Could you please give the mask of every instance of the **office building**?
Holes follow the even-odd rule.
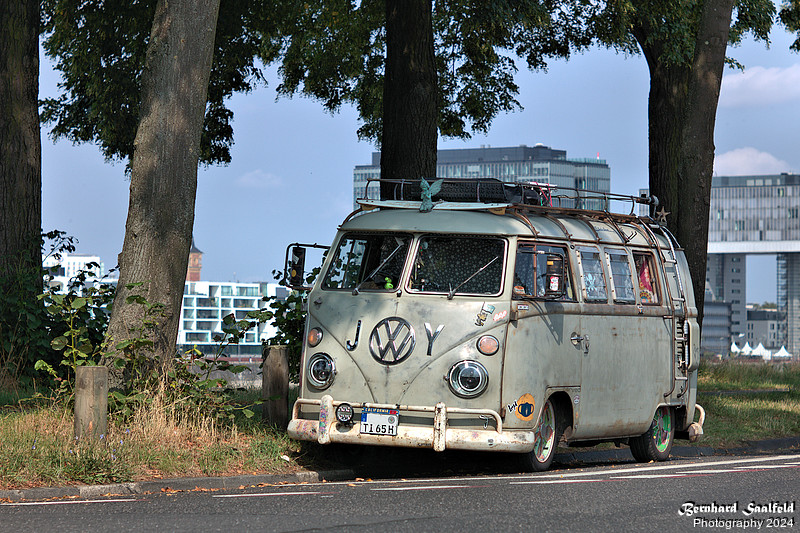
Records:
[[[714,290],[732,304],[732,333],[736,336],[747,333],[746,303],[745,270],[746,256],[753,254],[777,254],[777,288],[778,310],[783,322],[777,333],[776,345],[785,345],[790,353],[800,352],[800,174],[783,173],[775,175],[743,176],[715,176],[712,181],[709,228],[709,244],[708,281]]]
[[[496,179],[508,183],[532,182],[547,183],[555,186],[604,192],[610,192],[610,168],[605,160],[598,158],[568,158],[566,150],[557,150],[540,144],[531,147],[524,145],[513,147],[493,147],[483,146],[479,148],[438,150],[436,178],[457,179]],[[379,197],[379,188],[376,183],[366,190],[367,180],[380,178],[380,152],[374,152],[371,165],[359,165],[354,168],[354,206],[356,199],[368,197],[375,200]]]
[[[248,318],[248,312],[265,308],[269,305],[262,298],[276,296],[284,300],[288,295],[288,290],[275,283],[254,282],[250,283],[201,281],[195,282],[187,281],[185,285],[177,344],[179,352],[183,353],[195,348],[205,355],[215,355],[219,349],[219,343],[215,341],[215,337],[224,337],[223,328],[223,319],[230,314],[236,321]],[[225,348],[225,354],[235,361],[260,361],[262,341],[268,340],[277,333],[272,323],[260,323],[251,328],[240,341]]]
[[[770,350],[777,350],[783,345],[782,340],[785,335],[782,330],[785,325],[785,317],[782,316],[782,312],[776,309],[764,308],[755,309],[748,306],[747,315],[747,330],[744,338],[746,342],[753,346],[761,344],[766,348]]]

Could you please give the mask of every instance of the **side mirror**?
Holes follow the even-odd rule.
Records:
[[[545,284],[545,293],[544,297],[548,299],[557,299],[563,297],[565,292],[565,282],[564,259],[561,255],[555,254],[547,254],[546,259]]]
[[[314,248],[326,250],[330,247],[313,244],[308,244],[292,243],[287,247],[284,274],[284,281],[287,287],[297,290],[310,290],[311,288],[306,282],[307,272],[305,271],[306,253],[308,248]]]

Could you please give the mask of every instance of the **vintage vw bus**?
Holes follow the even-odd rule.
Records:
[[[360,200],[361,207],[342,223],[309,296],[299,399],[295,402],[288,430],[292,438],[317,442],[518,452],[528,470],[546,470],[551,464],[557,445],[587,445],[607,441],[628,443],[637,461],[667,460],[675,437],[694,439],[702,433],[703,409],[695,403],[700,338],[690,276],[684,253],[663,225],[633,214],[636,203],[653,203],[654,199],[557,189],[540,185],[506,185],[494,180],[445,182],[439,195],[415,201],[428,189],[417,182],[395,183],[396,200]],[[302,245],[291,245],[286,266],[297,289],[302,286]],[[610,202],[628,201],[629,214],[610,213]]]

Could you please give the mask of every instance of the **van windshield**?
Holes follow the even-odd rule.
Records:
[[[323,289],[393,290],[398,286],[407,254],[411,236],[407,234],[358,234],[348,233],[343,236],[334,252],[331,264],[323,281]]]
[[[468,294],[495,295],[501,293],[502,277],[504,270],[505,241],[499,238],[426,236],[421,238],[412,269],[409,289],[414,291],[453,294]]]

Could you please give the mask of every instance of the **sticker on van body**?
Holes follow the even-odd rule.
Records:
[[[520,419],[524,421],[528,421],[532,420],[535,406],[535,399],[530,393],[524,394],[512,404],[507,405],[507,409],[509,413],[513,413]]]
[[[494,312],[496,306],[488,304],[484,302],[481,309],[477,315],[477,318],[475,324],[478,326],[483,326],[488,317]]]

